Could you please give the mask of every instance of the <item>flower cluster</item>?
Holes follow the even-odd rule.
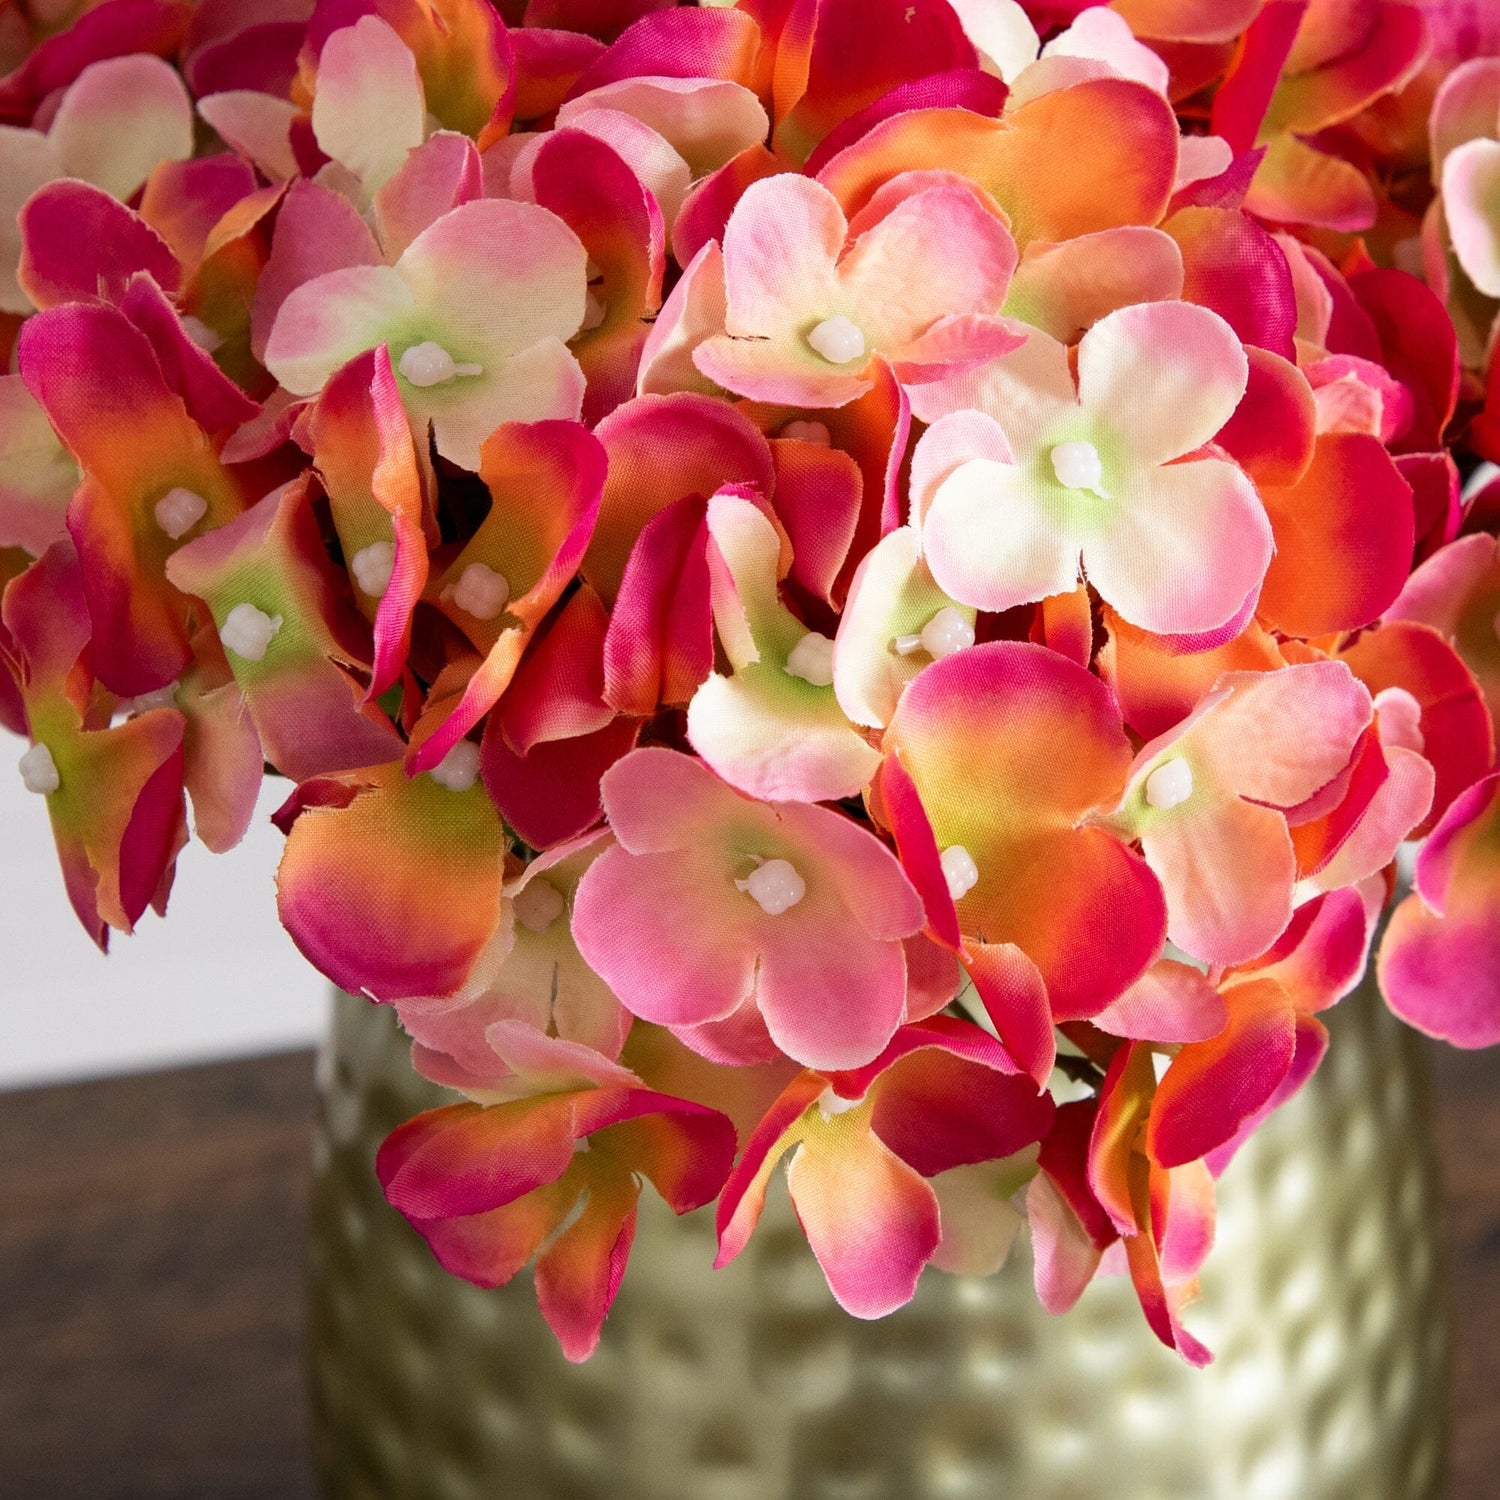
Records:
[[[1479,460],[1500,458],[1500,27],[1485,0],[742,0],[734,7],[637,0],[67,0],[5,12],[0,40],[0,550],[0,721],[29,741],[19,771],[49,812],[71,904],[98,944],[164,907],[188,837],[225,852],[244,835],[266,770],[288,778],[278,911],[303,953],[340,987],[396,1008],[420,1072],[463,1098],[398,1128],[376,1163],[386,1194],[453,1272],[495,1286],[534,1261],[537,1298],[570,1358],[590,1353],[625,1268],[644,1182],[681,1213],[717,1200],[720,1264],[746,1245],[778,1163],[833,1296],[860,1318],[907,1302],[924,1268],[990,1272],[1028,1220],[1041,1301],[1064,1310],[1103,1267],[1129,1273],[1152,1329],[1192,1363],[1209,1357],[1180,1320],[1213,1237],[1215,1179],[1249,1133],[1317,1069],[1329,1037],[1318,1017],[1360,982],[1387,906],[1377,971],[1399,1015],[1464,1047],[1500,1042],[1500,487]],[[1425,837],[1409,895],[1394,874],[1401,845]]]

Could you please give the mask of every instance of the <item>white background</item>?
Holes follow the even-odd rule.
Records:
[[[211,855],[195,842],[182,853],[166,921],[148,912],[132,938],[113,933],[108,957],[98,951],[79,925],[65,896],[43,799],[25,791],[14,765],[25,743],[0,730],[0,1089],[310,1045],[323,1029],[328,985],[300,955],[277,921],[273,878],[283,839],[268,820],[291,784],[268,778],[253,827],[243,844],[227,855]]]

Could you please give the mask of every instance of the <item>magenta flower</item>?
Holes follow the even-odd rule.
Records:
[[[766,1060],[780,1050],[807,1067],[844,1069],[863,1066],[879,1054],[904,1019],[908,986],[903,941],[924,926],[922,902],[894,858],[876,838],[840,813],[797,803],[759,803],[743,797],[699,762],[665,748],[633,751],[605,774],[602,785],[605,810],[618,842],[589,866],[574,895],[573,934],[584,957],[634,1015],[669,1028],[694,1049],[715,1060],[743,1063]]]

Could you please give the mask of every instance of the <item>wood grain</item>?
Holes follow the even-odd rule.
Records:
[[[313,1089],[311,1056],[295,1055],[0,1096],[0,1493],[8,1500],[314,1500],[306,1462],[301,1360],[302,1254]],[[1500,1087],[1494,1057],[1433,1049],[1447,1172],[1460,1342],[1451,1500],[1494,1500],[1500,1465]]]

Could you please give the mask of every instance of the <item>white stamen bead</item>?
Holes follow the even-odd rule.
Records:
[[[832,447],[832,435],[827,425],[819,420],[799,420],[788,421],[779,431],[778,436],[785,439],[799,440],[824,447]]]
[[[540,933],[550,927],[563,912],[566,904],[563,895],[546,880],[532,879],[514,897],[514,909],[516,920],[529,931]]]
[[[1096,446],[1086,441],[1069,441],[1054,446],[1049,456],[1057,481],[1067,489],[1100,492],[1103,476],[1102,462]]]
[[[446,383],[459,376],[480,375],[483,367],[477,364],[456,362],[443,346],[429,340],[411,346],[402,353],[397,367],[400,374],[413,386],[424,388]]]
[[[607,306],[593,291],[587,291],[584,316],[580,328],[581,332],[593,331],[603,325],[607,316]]]
[[[38,743],[30,747],[19,759],[18,766],[23,784],[29,792],[44,795],[56,792],[60,786],[60,776],[52,754],[45,744]]]
[[[817,1107],[824,1120],[830,1120],[857,1108],[864,1102],[862,1098],[850,1099],[836,1093],[829,1085],[818,1098]]]
[[[180,540],[208,511],[208,501],[200,495],[184,487],[179,486],[171,489],[156,502],[153,513],[157,524],[166,535],[174,540]]]
[[[350,568],[356,583],[361,592],[370,597],[379,598],[383,596],[390,584],[395,560],[395,547],[393,542],[383,541],[371,544],[355,552],[350,559]]]
[[[1161,1083],[1172,1061],[1171,1055],[1153,1050],[1151,1054],[1151,1061],[1156,1082]]]
[[[452,589],[451,600],[457,608],[479,620],[493,620],[500,615],[508,601],[510,593],[508,581],[504,576],[482,563],[468,564]]]
[[[941,852],[940,863],[950,895],[955,902],[972,890],[979,880],[979,870],[970,852],[963,845],[952,845]]]
[[[921,644],[934,659],[938,660],[974,645],[976,637],[974,627],[956,606],[946,606],[935,614],[924,627],[919,636]]]
[[[220,629],[220,638],[225,649],[247,661],[258,662],[264,658],[271,642],[284,623],[282,615],[271,616],[247,602],[236,605],[229,613]]]
[[[1156,767],[1147,778],[1145,792],[1147,804],[1156,810],[1170,810],[1186,802],[1194,792],[1194,779],[1192,769],[1184,759],[1173,758]]]
[[[833,684],[833,661],[834,641],[816,632],[809,632],[800,639],[789,655],[785,667],[786,673],[818,687],[827,687]]]
[[[818,323],[807,335],[807,343],[824,359],[833,364],[845,364],[865,355],[867,347],[862,330],[848,318],[841,314]]]
[[[478,777],[480,762],[480,748],[474,741],[460,740],[429,773],[433,780],[450,791],[463,792],[472,788]]]
[[[452,792],[466,792],[478,779],[478,745],[471,739],[462,739],[428,773],[439,786],[445,786]]]
[[[767,915],[780,915],[800,902],[806,891],[805,882],[793,865],[782,859],[772,859],[761,864],[744,880],[735,880],[736,887],[751,896]]]

